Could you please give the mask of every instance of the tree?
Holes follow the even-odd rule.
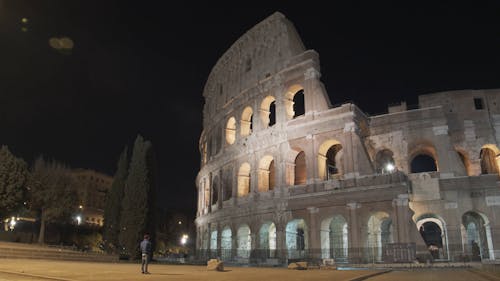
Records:
[[[35,162],[32,171],[30,179],[30,203],[32,210],[40,212],[40,229],[38,243],[44,243],[45,239],[45,232],[46,224],[51,223],[68,221],[77,209],[78,199],[76,191],[73,187],[74,182],[69,169],[62,164],[55,161],[46,162],[43,157],[39,157]]]
[[[135,140],[128,176],[126,182],[121,214],[120,226],[121,230],[119,237],[120,244],[125,247],[125,251],[129,253],[131,257],[137,258],[139,256],[138,245],[145,233],[151,234],[151,241],[155,241],[155,195],[156,191],[155,166],[155,160],[151,142],[145,141],[139,134]]]
[[[15,157],[9,150],[7,146],[2,146],[0,149],[0,219],[5,217],[18,210],[22,207],[26,197],[28,173],[27,166],[24,160]]]
[[[115,174],[111,188],[106,197],[106,203],[104,215],[104,238],[106,242],[106,246],[116,249],[119,244],[120,221],[121,205],[124,196],[125,182],[127,177],[128,171],[127,147],[125,147],[118,161],[116,174]]]

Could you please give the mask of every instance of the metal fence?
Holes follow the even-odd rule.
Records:
[[[281,250],[277,249],[255,249],[251,250],[237,249],[222,249],[218,250],[210,249],[198,249],[196,258],[200,260],[207,260],[212,258],[216,258],[230,263],[251,264],[264,264],[269,263],[272,265],[279,264],[284,265],[294,261],[307,261],[313,264],[320,264],[323,259],[334,259],[337,264],[378,264],[401,263],[432,263],[443,262],[464,263],[485,261],[489,259],[489,253],[486,251],[479,251],[461,244],[453,244],[438,248],[439,247],[416,246],[415,243],[390,243],[380,247],[375,247],[314,249],[299,250],[291,249],[287,249]]]

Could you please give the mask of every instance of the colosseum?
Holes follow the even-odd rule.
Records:
[[[351,102],[333,107],[321,79],[319,57],[315,51],[306,49],[292,23],[283,14],[275,13],[256,25],[243,35],[225,52],[212,69],[204,89],[203,130],[199,141],[201,167],[196,180],[198,199],[196,249],[200,257],[218,257],[225,261],[242,264],[281,265],[294,260],[319,261],[333,259],[338,263],[378,263],[442,261],[473,261],[492,262],[500,260],[500,200],[499,174],[500,156],[500,90],[464,90],[426,94],[418,97],[418,107],[409,109],[404,102],[389,107],[386,114],[370,116]]]

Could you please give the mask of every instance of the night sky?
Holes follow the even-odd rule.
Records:
[[[469,2],[475,5],[441,4],[422,4],[410,6],[392,6],[366,1],[370,5],[332,3],[328,1],[278,1],[262,4],[234,1],[228,6],[212,1],[176,3],[171,1],[0,0],[0,144],[4,144],[30,164],[40,154],[63,162],[74,168],[87,168],[113,175],[119,155],[125,145],[132,146],[137,133],[152,141],[158,161],[160,198],[163,208],[185,208],[194,213],[196,204],[195,178],[199,168],[198,139],[202,129],[202,91],[209,73],[219,57],[247,30],[277,10],[293,22],[307,48],[316,50],[320,54],[323,81],[333,104],[352,101],[370,114],[384,113],[388,104],[406,100],[409,105],[417,103],[417,95],[445,90],[466,89],[500,88],[500,5],[493,2]],[[70,37],[74,43],[73,50],[62,52],[51,47],[48,40],[52,38]]]

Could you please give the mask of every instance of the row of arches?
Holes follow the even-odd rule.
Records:
[[[285,95],[284,103],[287,119],[290,120],[305,114],[304,91],[301,86],[296,85],[291,87]],[[262,101],[259,108],[259,113],[262,127],[266,128],[274,126],[276,123],[276,98],[273,96],[266,96]],[[240,136],[245,137],[251,134],[253,130],[254,116],[254,110],[249,105],[243,109],[240,120]],[[236,141],[237,133],[237,120],[233,115],[226,120],[225,138],[227,143],[231,145]]]
[[[318,175],[320,179],[328,180],[340,177],[344,173],[343,160],[343,146],[338,140],[330,139],[320,145],[318,151]],[[287,186],[306,185],[308,176],[305,152],[299,148],[293,148],[286,159],[285,172],[285,182]],[[279,175],[275,158],[271,155],[265,155],[259,160],[256,172],[257,192],[266,192],[276,188],[278,181],[277,176]],[[430,172],[438,171],[437,153],[433,147],[427,146],[422,146],[412,152],[409,164],[410,173]],[[222,192],[222,200],[226,201],[233,197],[232,185],[231,181],[223,183],[222,191],[219,191],[219,182],[216,177],[211,184],[206,178],[200,184],[202,193],[199,194],[201,204],[199,210],[210,206],[219,202],[219,192]],[[480,152],[480,169],[482,174],[499,174],[498,164],[500,151],[494,145],[484,145]],[[388,149],[382,149],[377,152],[374,158],[374,166],[377,173],[386,174],[403,169],[395,162],[393,152]],[[252,167],[249,162],[244,162],[237,168],[236,197],[243,197],[251,193]],[[456,151],[466,169],[467,175],[473,175],[469,159],[463,151]]]
[[[253,231],[248,224],[241,224],[234,231],[228,226],[223,227],[220,234],[220,246],[218,242],[218,231],[214,230],[210,232],[209,247],[214,256],[220,250],[221,257],[227,260],[235,257],[244,258],[249,258],[252,253],[255,258],[277,258],[280,247],[284,250],[282,254],[291,259],[303,258],[317,249],[311,249],[309,235],[316,231],[320,231],[321,258],[333,258],[338,262],[349,262],[351,248],[351,236],[348,221],[341,215],[335,215],[322,219],[319,230],[315,230],[311,233],[305,220],[299,218],[290,220],[282,230],[278,229],[274,222],[266,221]],[[393,221],[388,213],[381,211],[370,214],[360,228],[362,232],[360,244],[363,251],[359,252],[359,248],[353,248],[355,255],[362,254],[362,258],[367,262],[379,262],[384,261],[384,250],[390,243],[394,243],[394,230]],[[463,255],[469,256],[472,260],[495,259],[495,252],[493,248],[492,237],[489,221],[485,215],[476,211],[469,211],[462,214],[460,229]],[[445,221],[440,217],[434,214],[424,214],[416,219],[416,226],[429,252],[435,259],[452,260],[456,257],[450,255],[447,226]],[[283,233],[278,235],[279,230]]]
[[[462,248],[462,252],[472,260],[477,261],[485,259],[495,259],[493,247],[492,236],[489,219],[485,214],[475,211],[467,211],[461,216],[460,232]],[[431,213],[419,216],[416,220],[416,224],[420,234],[434,259],[451,259],[450,243],[446,221],[441,216]]]

